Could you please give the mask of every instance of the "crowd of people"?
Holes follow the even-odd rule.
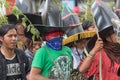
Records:
[[[100,12],[95,12],[94,16],[96,24],[94,22],[87,20],[82,21],[84,22],[80,22],[78,12],[77,14],[73,11],[64,6],[66,13],[63,12],[61,19],[59,15],[57,18],[55,14],[51,14],[55,12],[58,16],[59,11],[57,7],[53,8],[52,8],[55,4],[51,3],[53,4],[48,8],[48,12],[43,11],[43,12],[45,16],[44,17],[41,10],[41,14],[35,13],[24,13],[28,18],[36,29],[40,30],[40,35],[36,37],[31,32],[32,28],[28,30],[22,22],[23,17],[19,17],[19,19],[18,19],[14,17],[13,19],[13,15],[12,13],[12,17],[7,15],[8,19],[8,23],[6,24],[1,25],[0,30],[0,65],[0,80],[120,80],[120,44],[118,41],[114,27],[115,25],[109,20],[111,17],[106,15],[108,14],[109,15],[106,11]],[[94,5],[94,9],[96,9],[100,8],[102,10],[99,6],[97,1],[95,1],[93,5]],[[29,24],[26,20],[26,26],[28,27]],[[101,1],[100,0],[101,6],[103,1]]]

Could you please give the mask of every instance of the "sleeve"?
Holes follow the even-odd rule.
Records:
[[[45,63],[46,51],[44,47],[43,47],[39,49],[38,49],[35,54],[33,59],[32,66],[33,67],[37,68],[41,68],[42,69],[44,67]]]

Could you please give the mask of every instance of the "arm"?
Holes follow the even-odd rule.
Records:
[[[29,80],[52,80],[54,79],[49,79],[44,77],[40,75],[41,69],[37,68],[31,68],[30,75],[29,76]]]
[[[89,55],[85,58],[83,62],[79,67],[79,71],[83,73],[88,71],[89,68],[96,53],[96,52],[100,51],[103,47],[103,41],[100,39],[98,39],[95,44],[95,45],[92,50],[91,50],[89,54],[91,55]]]

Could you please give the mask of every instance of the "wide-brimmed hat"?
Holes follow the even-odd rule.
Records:
[[[82,27],[81,26],[77,26],[75,27],[74,27],[67,29],[66,33],[67,37],[66,39],[63,39],[63,45],[67,45],[73,43],[82,39],[85,39],[90,38],[94,36],[96,32],[94,31],[84,31]]]
[[[15,24],[16,26],[19,25],[20,22],[20,26],[22,24],[25,29],[25,30],[24,33],[25,31],[25,36],[30,39],[33,39],[34,37],[34,40],[38,38],[39,35],[40,37],[39,33],[40,33],[36,28],[34,25],[35,24],[42,24],[42,20],[40,14],[27,13],[23,13],[23,14],[18,15],[18,19],[14,14],[9,14],[5,16],[8,18],[8,23],[11,24]]]
[[[100,0],[101,1],[94,1],[94,3],[93,3],[91,8],[93,13],[96,24],[96,26],[98,29],[99,36],[102,38],[103,42],[105,41],[106,37],[114,33],[115,33],[114,29],[115,31],[115,26],[112,22],[111,19],[114,18],[112,19],[117,19],[118,20],[119,19],[117,15],[113,12],[111,7],[109,6],[104,2]],[[87,44],[86,48],[88,52],[93,48],[97,39],[97,35],[93,35],[95,36],[91,38]]]
[[[40,14],[26,13],[24,13],[24,14],[32,24],[34,27],[35,28],[40,32],[40,36],[44,39],[42,40],[45,40],[45,35],[50,31],[48,30],[55,29],[54,31],[57,31],[58,28],[60,32],[62,29],[63,33],[66,29],[67,30],[68,27],[67,26],[65,27],[59,25],[57,26],[54,25],[58,25],[56,24],[52,24],[55,26],[52,26],[47,24],[43,24],[42,22],[42,18]],[[14,14],[10,14],[5,16],[9,17],[8,18],[8,22],[11,24],[21,23],[22,22],[22,18],[25,16],[21,15],[19,16],[19,20],[17,20],[16,16]],[[25,36],[31,39],[33,35],[33,33],[32,35],[29,29],[29,32],[27,28],[25,30]],[[25,23],[30,24],[28,22]],[[25,26],[27,27],[29,26]]]
[[[70,9],[70,8],[65,5],[64,5],[62,13],[62,16],[63,26],[72,26],[68,28],[65,33],[67,36],[67,38],[63,39],[63,45],[67,45],[80,40],[83,39],[89,38],[93,36],[95,33],[95,31],[84,31],[81,25],[80,20],[77,14]]]
[[[58,32],[62,32],[64,35],[65,31],[69,28],[68,27],[58,26],[54,26],[44,25],[38,24],[34,24],[35,28],[37,28],[38,32],[39,31],[41,36],[43,40],[47,40],[45,38],[47,34]]]

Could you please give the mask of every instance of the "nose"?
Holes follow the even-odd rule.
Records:
[[[17,36],[13,36],[12,38],[13,40],[17,40]]]

